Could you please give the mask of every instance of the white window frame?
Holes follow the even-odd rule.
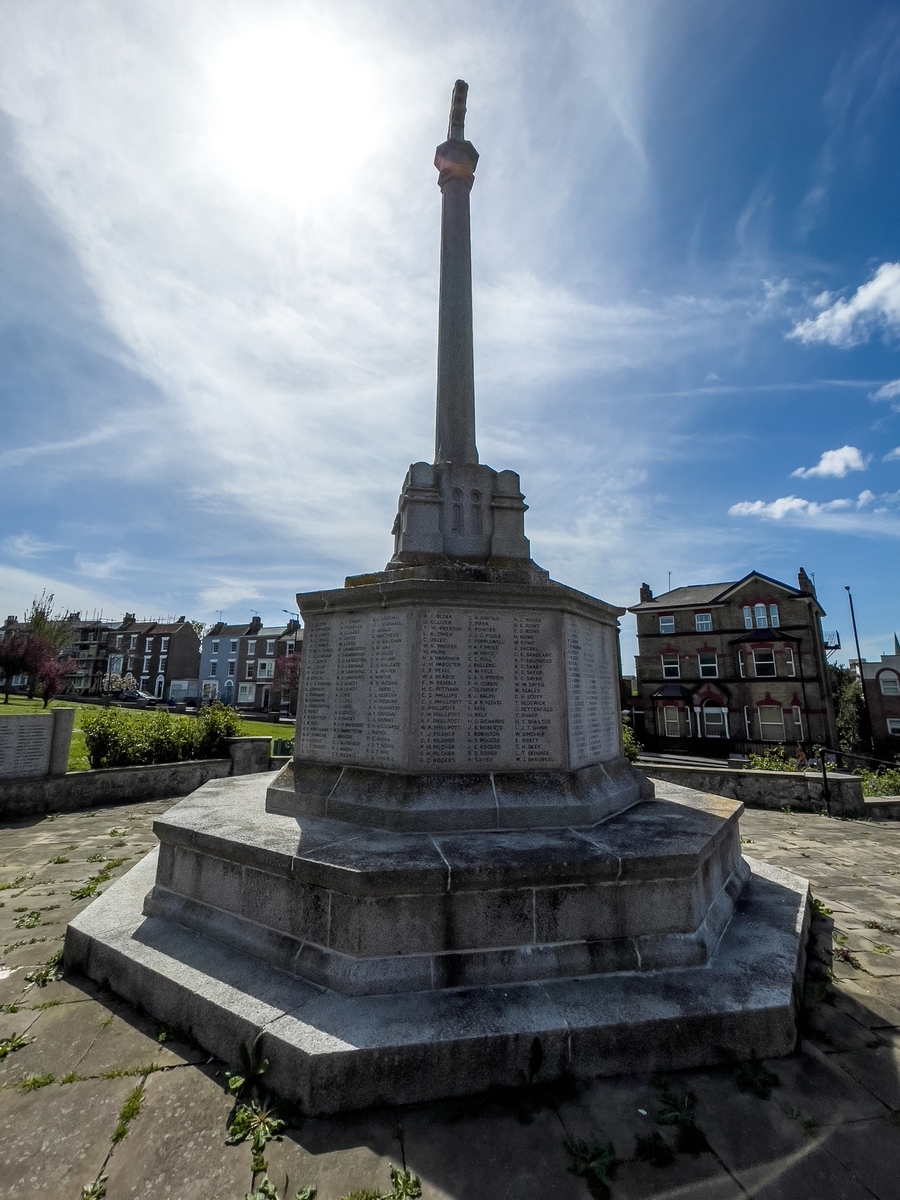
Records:
[[[143,659],[142,674],[148,676],[150,671],[150,655],[145,655]]]
[[[784,710],[779,705],[757,705],[757,718],[760,730],[760,740],[767,742],[785,742]],[[780,721],[763,721],[762,716],[763,711],[770,712],[777,712],[780,716]],[[780,737],[766,737],[766,728],[780,730]]]
[[[167,654],[161,653],[158,658],[158,672],[164,674],[166,670]]]
[[[246,652],[248,657],[255,657],[256,651],[256,640],[250,640],[247,644],[247,650]]]
[[[705,612],[703,613],[695,613],[695,628],[696,632],[711,632],[713,627],[712,622],[712,616],[711,612]]]
[[[251,683],[241,682],[238,686],[238,703],[252,703],[255,695],[255,685]]]
[[[804,741],[804,728],[801,708],[796,705],[792,707],[793,718],[798,734],[798,741]]]
[[[212,660],[209,665],[209,675],[212,679],[217,676],[217,660]]]
[[[214,640],[211,644],[211,654],[217,654],[219,650],[219,640]]]
[[[887,732],[889,736],[900,736],[900,719],[896,718],[887,718]]]
[[[674,614],[664,615],[659,616],[659,630],[660,634],[675,634],[675,618]]]
[[[662,654],[660,658],[663,679],[680,679],[680,656],[677,654]],[[675,660],[667,663],[667,660]]]
[[[780,619],[778,607],[776,604],[769,604],[769,622],[772,628],[777,628],[780,626]]]
[[[129,650],[137,650],[138,635],[135,634],[130,635],[130,639]]]
[[[703,726],[703,737],[723,738],[728,736],[728,731],[726,711],[716,705],[706,703],[702,706]],[[710,725],[719,727],[721,731],[710,733]],[[711,723],[709,718],[710,714],[714,714],[714,719]]]
[[[270,680],[274,678],[274,662],[270,660],[262,659],[258,661],[257,678],[261,680]]]
[[[276,639],[266,639],[266,656],[274,656],[275,652]]]
[[[879,678],[879,687],[882,695],[889,696],[900,696],[900,678],[894,671],[888,670],[880,673]],[[884,685],[889,682],[894,685],[893,690],[887,690]]]
[[[295,641],[286,641],[286,654],[290,655],[294,654],[295,650]]]
[[[701,678],[718,678],[718,655],[714,652],[698,652],[698,667]],[[711,663],[704,663],[702,659],[712,659]]]
[[[755,624],[757,628],[768,628],[768,616],[767,609],[765,604],[758,604],[754,606]]]
[[[227,673],[229,677],[234,677],[236,673],[236,659],[229,659],[228,664]]]
[[[254,678],[254,663],[251,659],[246,662],[246,679],[250,680]]]
[[[145,654],[149,654],[152,653],[152,650],[154,639],[153,637],[145,637]]]
[[[796,666],[793,648],[790,646],[786,646],[784,652],[785,670],[788,677],[796,677]]]
[[[167,652],[170,638],[167,636],[162,636],[161,641],[160,648],[161,652]]]
[[[777,678],[777,666],[775,662],[774,650],[752,650],[754,666],[754,677],[763,679]],[[772,671],[761,673],[759,669],[760,663],[758,656],[762,655],[771,655],[771,663]],[[766,661],[767,666],[770,664]]]
[[[667,737],[681,737],[681,722],[678,706],[664,706],[663,711],[663,735]]]
[[[753,620],[753,609],[749,606],[743,606],[743,610],[744,625],[746,629],[751,629],[754,627]]]
[[[238,649],[238,639],[230,639],[230,653],[237,653]]]
[[[736,654],[740,678],[745,678],[746,674],[745,669],[745,664],[744,655],[738,650]]]

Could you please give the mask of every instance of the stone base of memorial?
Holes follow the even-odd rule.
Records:
[[[737,803],[660,783],[656,795],[593,825],[574,828],[418,833],[378,830],[324,817],[297,818],[266,812],[267,776],[210,782],[155,822],[162,846],[76,918],[67,929],[65,961],[150,1012],[156,1019],[188,1031],[205,1049],[227,1062],[238,1062],[240,1049],[262,1033],[260,1053],[271,1061],[266,1084],[315,1115],[380,1103],[406,1103],[518,1084],[527,1074],[536,1038],[544,1051],[539,1080],[713,1065],[725,1048],[741,1056],[788,1054],[796,1041],[795,996],[804,965],[808,885],[796,876],[740,856]]]

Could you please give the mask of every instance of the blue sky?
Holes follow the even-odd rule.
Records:
[[[900,158],[900,11],[895,4],[824,0],[651,3],[384,0],[333,4],[248,0],[33,2],[0,10],[0,401],[2,405],[0,595],[19,614],[44,586],[71,609],[243,620],[254,609],[273,622],[301,592],[386,563],[398,490],[409,462],[431,457],[440,197],[432,162],[457,76],[470,82],[468,133],[481,154],[472,200],[479,446],[483,462],[521,472],[534,555],[557,579],[622,605],[636,602],[638,588],[733,580],[754,568],[792,583],[800,563],[815,576],[828,619],[851,642],[843,585],[853,585],[865,654],[887,651],[900,624]],[[624,618],[623,658],[634,652],[631,617]]]

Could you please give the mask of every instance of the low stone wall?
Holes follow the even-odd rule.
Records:
[[[17,820],[50,812],[74,811],[119,803],[151,800],[188,795],[209,780],[269,770],[269,753],[271,738],[243,737],[229,740],[229,757],[225,758],[70,772],[64,775],[0,780],[0,821]]]
[[[652,778],[675,783],[686,787],[740,801],[748,807],[775,810],[787,807],[799,811],[821,811],[828,807],[830,815],[838,817],[869,817],[863,797],[861,780],[858,776],[834,772],[828,772],[829,801],[826,807],[821,772],[781,772],[721,767],[711,768],[640,761],[636,763]]]

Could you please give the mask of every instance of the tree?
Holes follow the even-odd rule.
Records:
[[[828,669],[835,710],[838,735],[839,749],[849,753],[860,752],[864,747],[866,716],[861,682],[857,674],[850,669],[836,664],[829,664]]]
[[[296,712],[299,684],[300,654],[290,654],[276,658],[274,666],[274,673],[270,711],[280,708],[282,699],[286,694],[288,702],[288,711],[292,715]]]
[[[4,704],[8,704],[13,678],[18,675],[23,674],[28,670],[27,660],[28,639],[25,633],[16,633],[0,640],[0,672],[3,676],[5,696]]]
[[[198,620],[191,620],[186,623],[194,629],[200,641],[202,642],[204,636],[210,627],[205,622]]]
[[[54,594],[44,591],[34,599],[26,618],[28,649],[28,662],[26,668],[29,676],[28,697],[34,699],[44,665],[57,660],[61,652],[72,642],[72,620],[67,614],[53,612]]]
[[[70,658],[63,661],[55,657],[45,660],[40,670],[41,692],[44,708],[63,690],[64,676],[74,673],[77,667],[77,660]]]

